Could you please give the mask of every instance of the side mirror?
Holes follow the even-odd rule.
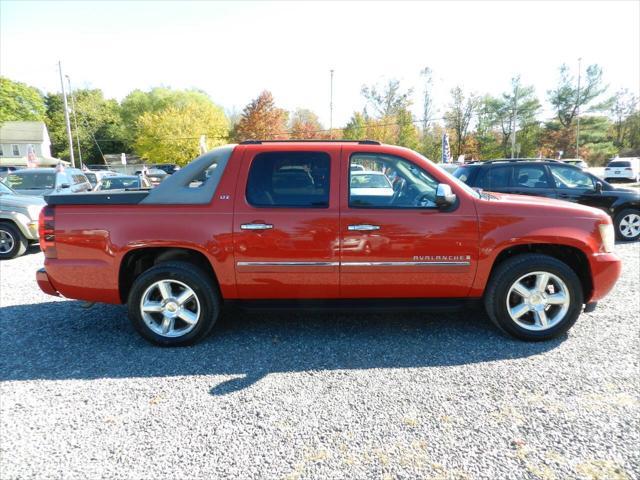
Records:
[[[453,205],[456,201],[456,195],[452,191],[450,185],[441,183],[437,185],[436,198],[436,206],[441,209],[447,208]]]
[[[65,189],[70,188],[70,184],[66,183],[64,183],[59,186],[60,189]]]
[[[596,182],[595,187],[596,194],[597,193],[602,193],[603,189],[603,185],[602,182]]]

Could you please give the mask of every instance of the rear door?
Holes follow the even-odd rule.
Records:
[[[339,294],[339,145],[308,146],[304,151],[292,145],[280,145],[269,151],[259,145],[247,147],[243,155],[242,166],[237,185],[233,228],[237,286],[240,299],[338,298]]]
[[[478,252],[478,231],[477,218],[474,203],[465,197],[450,211],[439,211],[435,206],[435,196],[438,180],[423,167],[416,155],[408,152],[402,156],[365,151],[359,145],[343,146],[342,163],[341,204],[340,239],[341,260],[340,285],[342,298],[423,298],[466,297],[470,288],[475,274]],[[352,171],[350,165],[363,165],[366,171],[372,172],[371,181],[361,178],[364,172]],[[385,183],[373,181],[375,175],[384,174],[392,186],[391,193]]]

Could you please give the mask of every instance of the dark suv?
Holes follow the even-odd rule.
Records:
[[[640,239],[640,192],[629,189],[617,188],[589,173],[577,167],[553,160],[525,159],[505,159],[470,163],[459,167],[453,175],[470,186],[492,192],[541,196],[575,202],[604,210],[613,218],[617,239],[630,241]]]

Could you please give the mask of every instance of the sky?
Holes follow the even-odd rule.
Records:
[[[640,1],[561,1],[339,2],[90,1],[78,2],[0,0],[0,75],[35,86],[44,92],[60,91],[59,60],[75,87],[101,88],[107,97],[120,100],[133,90],[161,86],[202,89],[228,112],[238,112],[264,89],[271,90],[279,106],[286,109],[309,108],[318,114],[325,128],[329,126],[330,70],[334,70],[333,127],[344,126],[354,110],[361,110],[365,103],[360,93],[362,85],[381,84],[397,78],[403,87],[414,89],[414,111],[419,118],[423,84],[419,72],[428,65],[433,71],[433,89],[438,115],[443,114],[450,99],[449,90],[458,85],[468,92],[496,95],[508,89],[512,76],[519,74],[525,84],[534,86],[541,101],[557,82],[559,65],[566,63],[577,74],[578,58],[582,58],[582,72],[588,64],[600,64],[611,93],[625,87],[640,95]],[[544,115],[552,116],[549,106],[545,103]]]

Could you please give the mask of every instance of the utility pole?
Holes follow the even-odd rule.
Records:
[[[64,112],[69,148],[70,158],[72,167],[75,168],[75,163],[73,147],[73,141],[71,131],[67,100],[62,71],[60,60],[58,63],[59,69],[62,92],[64,108]]]
[[[576,135],[576,158],[580,158],[579,151],[579,146],[580,124],[580,111],[579,113],[580,105],[580,91],[581,69],[581,56],[578,60],[578,71],[577,92],[576,115],[577,120]]]
[[[511,144],[511,158],[515,158],[516,144],[516,135],[517,119],[518,97],[518,84],[516,84],[514,94],[514,107],[513,120]]]
[[[78,128],[77,117],[76,112],[75,101],[70,81],[70,77],[67,75],[65,75],[68,83],[71,100],[74,122],[76,139],[78,151],[80,166],[82,169],[83,164]]]
[[[334,71],[332,68],[330,71],[330,126],[330,139],[334,138],[333,137],[332,125],[333,107],[333,83]]]

